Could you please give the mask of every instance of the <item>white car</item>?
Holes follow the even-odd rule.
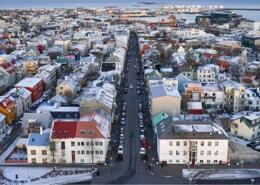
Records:
[[[146,151],[147,150],[143,147],[140,148],[140,153],[141,155],[145,155]]]
[[[122,134],[124,133],[120,134],[120,140],[123,140],[124,138],[124,134]]]
[[[145,140],[145,138],[144,134],[141,134],[140,136],[140,140]]]
[[[119,145],[118,150],[118,154],[123,154],[123,145]]]
[[[130,84],[130,87],[128,88],[132,89],[133,88],[133,84]]]

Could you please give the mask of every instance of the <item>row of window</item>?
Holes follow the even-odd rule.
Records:
[[[211,151],[207,151],[207,155],[209,156],[213,153]],[[183,151],[183,154],[184,156],[187,155],[188,152],[187,151]],[[200,155],[203,156],[204,155],[204,151],[200,151]],[[178,151],[177,150],[175,154],[177,155],[180,155],[180,152]],[[169,155],[173,155],[173,151],[169,151]],[[214,154],[217,155],[219,154],[218,151],[215,151]]]
[[[210,164],[211,162],[211,160],[206,160],[205,163],[204,162],[204,160],[200,160],[199,163],[201,164]],[[178,163],[182,162],[179,160],[177,160],[174,162]],[[173,161],[174,160],[168,160],[169,163],[172,163]],[[212,162],[217,163],[218,163],[218,160],[215,160]],[[183,163],[187,163],[187,161],[185,160],[182,161]]]
[[[43,158],[42,161],[42,163],[47,163],[47,158]],[[32,163],[36,163],[36,158],[32,158]]]
[[[41,154],[43,155],[47,155],[47,150],[41,150]],[[36,155],[37,154],[36,150],[31,150],[31,155]]]
[[[77,154],[80,155],[86,155],[84,154],[89,155],[91,154],[92,156],[94,153],[94,151],[88,150],[84,151],[84,150],[80,151],[77,151]],[[103,155],[103,150],[95,150],[95,155]]]
[[[103,146],[103,142],[99,142],[97,141],[95,142],[85,142],[87,143],[83,142],[77,142],[77,146],[86,146],[84,145],[89,146],[94,146],[95,143],[95,146]],[[75,146],[75,142],[73,140],[71,143],[71,146]]]
[[[181,144],[181,142],[180,141],[176,141],[176,146],[180,146]],[[200,146],[205,146],[205,143],[207,142],[201,141],[200,144]],[[212,146],[212,142],[210,141],[208,141],[207,144],[207,146]],[[219,146],[219,142],[217,141],[214,142],[215,146]],[[173,146],[173,141],[169,141],[169,146]],[[187,146],[187,141],[183,141],[183,146]],[[195,143],[197,144],[197,140]]]

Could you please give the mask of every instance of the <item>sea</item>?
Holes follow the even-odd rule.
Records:
[[[76,8],[80,7],[89,8],[100,8],[109,6],[113,6],[121,8],[156,8],[163,7],[167,5],[200,5],[204,6],[211,5],[222,5],[226,8],[260,8],[260,0],[130,0],[132,1],[126,0],[0,0],[0,9],[18,9],[41,8],[51,9],[56,8]],[[235,10],[233,11],[251,20],[260,21],[260,11],[257,11]],[[191,23],[193,18],[190,16]]]

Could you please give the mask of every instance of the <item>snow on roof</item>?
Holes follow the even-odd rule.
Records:
[[[200,102],[189,102],[187,103],[188,107],[188,110],[202,110],[202,103]]]
[[[42,79],[38,78],[26,77],[28,78],[25,78],[17,83],[15,86],[16,87],[27,87],[34,88],[37,84],[41,82]]]
[[[28,141],[28,146],[49,146],[50,141],[49,138],[50,132],[46,132],[48,133],[37,134],[39,133],[30,133]]]
[[[32,93],[30,92],[32,91],[30,91],[25,88],[12,88],[7,94],[11,95],[12,93],[16,93],[24,99],[26,99],[30,97]]]
[[[52,105],[46,104],[42,104],[38,107],[37,111],[44,112],[48,111],[51,112],[79,112],[79,107],[71,106],[57,106],[57,104]]]
[[[219,85],[215,84],[207,84],[203,86],[203,90],[209,92],[223,91],[222,90],[222,89]]]
[[[151,85],[150,90],[152,98],[155,98],[165,96],[170,96],[174,97],[181,98],[181,97],[177,89],[178,88],[172,87],[168,87],[163,84],[154,84],[156,85]]]
[[[193,125],[193,129],[197,132],[213,132],[214,131],[212,125],[200,124],[202,125],[198,124],[197,125]]]
[[[5,120],[5,114],[4,116],[1,112],[0,115],[0,122],[4,120]]]

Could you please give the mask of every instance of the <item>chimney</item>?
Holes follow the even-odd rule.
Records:
[[[43,134],[43,129],[41,125],[40,128],[40,134]]]

